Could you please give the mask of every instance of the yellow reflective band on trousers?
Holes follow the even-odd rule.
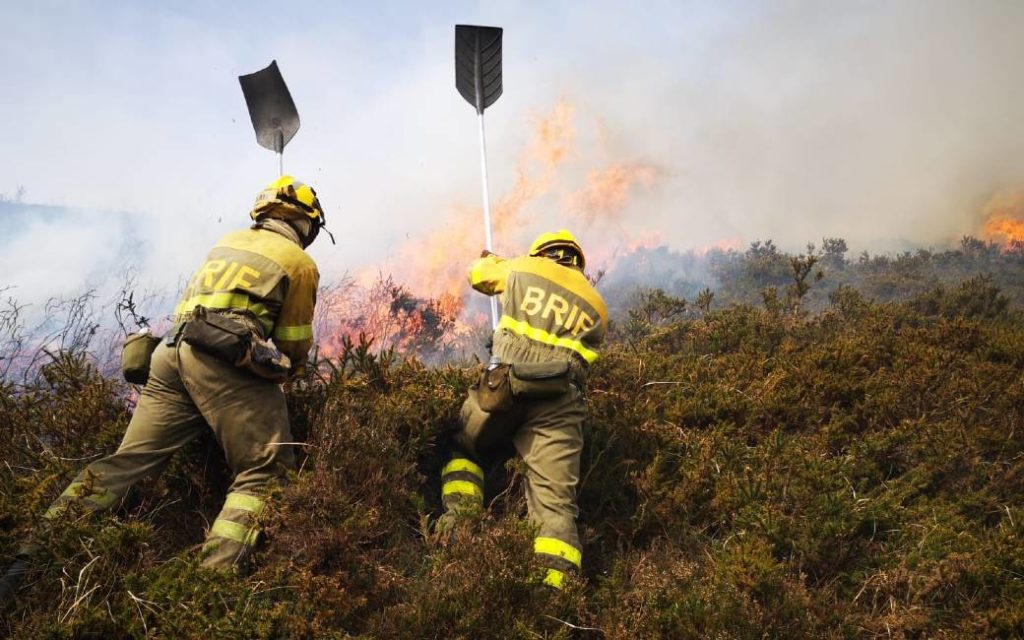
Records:
[[[593,363],[599,358],[598,353],[587,348],[580,341],[567,338],[562,338],[543,330],[532,326],[526,322],[516,320],[510,316],[503,315],[498,325],[498,329],[506,329],[535,341],[550,345],[569,349],[574,351],[584,358],[588,363]]]
[[[71,500],[85,500],[104,510],[113,507],[118,500],[118,496],[112,492],[102,487],[96,487],[94,482],[92,491],[87,490],[87,483],[79,481],[71,483],[62,493],[60,498]],[[59,506],[52,506],[43,517],[51,518],[51,512],[57,513],[62,510]]]
[[[259,498],[246,494],[233,492],[228,494],[224,504],[224,509],[234,509],[243,510],[258,515],[261,513],[265,506],[265,502]]]
[[[565,542],[554,538],[544,537],[539,537],[535,539],[534,552],[537,554],[543,554],[560,557],[570,562],[577,567],[581,567],[582,559],[582,555],[581,551]]]
[[[210,531],[210,535],[235,541],[245,545],[253,546],[256,542],[258,537],[258,529],[230,521],[218,518],[214,523]]]
[[[47,520],[52,520],[58,518],[67,508],[67,504],[66,503],[62,504],[54,504],[49,507],[43,515],[43,518]]]
[[[273,338],[277,340],[290,341],[294,341],[307,340],[313,338],[313,332],[312,325],[306,324],[307,325],[287,326],[277,326],[273,331]]]
[[[562,589],[567,575],[561,571],[554,569],[547,569],[545,577],[543,581],[544,584],[558,589]]]
[[[454,458],[442,469],[442,476],[456,472],[468,472],[476,476],[482,481],[484,480],[484,473],[482,468],[466,458]]]
[[[454,494],[467,495],[475,497],[482,500],[483,496],[483,491],[479,486],[471,482],[456,480],[444,482],[442,489],[442,497]]]

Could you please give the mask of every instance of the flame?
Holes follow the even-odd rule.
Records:
[[[735,237],[726,238],[710,244],[699,247],[693,250],[696,255],[703,257],[713,252],[726,252],[740,249],[744,244],[741,238],[734,236]]]
[[[321,291],[314,320],[320,357],[337,358],[352,343],[358,344],[361,336],[372,339],[378,349],[393,348],[401,352],[417,354],[426,359],[439,357],[456,340],[470,332],[471,325],[457,326],[464,307],[463,298],[446,293],[431,299],[414,294],[407,286],[396,283],[392,277],[381,274],[370,284],[361,284],[354,278]]]
[[[587,223],[592,223],[602,218],[620,215],[624,211],[627,200],[634,187],[638,185],[650,187],[663,172],[660,168],[651,164],[639,162],[622,162],[603,169],[590,171],[587,175],[586,186],[566,199],[567,208],[578,218]]]
[[[500,198],[491,211],[492,232],[496,242],[495,250],[499,253],[512,254],[522,228],[533,222],[534,217],[529,210],[529,205],[550,191],[558,170],[574,153],[575,130],[573,126],[575,107],[565,99],[560,99],[548,114],[535,116],[535,135],[520,155],[515,168],[516,179],[511,189]],[[466,292],[466,269],[470,260],[485,247],[482,209],[474,206],[455,205],[433,230],[424,235],[407,241],[398,248],[395,259],[386,269],[416,291],[432,296],[447,294],[459,297]]]
[[[367,267],[338,287],[321,293],[316,322],[322,356],[334,356],[361,333],[374,337],[378,348],[392,347],[425,356],[481,333],[488,319],[466,282],[466,268],[484,247],[483,215],[480,207],[456,203],[443,216],[431,231],[402,243],[387,263]],[[534,116],[534,134],[517,159],[512,186],[494,204],[491,219],[497,254],[517,256],[530,241],[524,234],[569,226],[579,236],[585,233],[584,245],[592,270],[611,263],[614,258],[639,247],[660,245],[658,233],[624,224],[622,219],[637,188],[651,186],[666,173],[660,167],[641,161],[617,160],[603,167],[587,169],[582,187],[572,191],[572,162],[582,157],[577,148],[576,107],[563,97],[546,113]],[[550,195],[562,204],[562,213],[546,218],[542,229],[535,228],[538,217],[533,207]]]
[[[986,219],[982,228],[982,239],[996,241],[1002,240],[1002,246],[1007,247],[1024,242],[1024,191],[997,193],[984,208]]]

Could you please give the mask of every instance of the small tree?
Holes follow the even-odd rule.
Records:
[[[699,293],[695,303],[702,313],[706,314],[710,312],[710,308],[714,297],[714,292],[709,288],[705,288]]]
[[[846,267],[846,260],[845,255],[848,250],[847,242],[841,238],[824,238],[822,244],[821,256],[823,264],[828,268],[840,270]]]
[[[807,280],[819,260],[813,244],[808,244],[807,253],[796,256],[790,258],[791,273],[794,283],[788,287],[786,292],[787,304],[794,313],[799,312],[802,301],[811,288]],[[821,280],[824,276],[823,271],[819,270],[815,274],[815,281]]]
[[[659,288],[639,290],[635,295],[635,301],[628,311],[625,327],[625,334],[628,342],[634,346],[641,340],[651,334],[654,328],[663,326],[682,317],[686,310],[687,301],[683,298],[672,296]]]

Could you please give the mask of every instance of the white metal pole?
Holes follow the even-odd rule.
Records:
[[[284,175],[283,172],[283,150],[285,145],[283,138],[283,131],[279,127],[276,131],[276,146],[279,164],[279,177]]]
[[[487,169],[484,118],[483,113],[479,112],[479,131],[482,178],[483,204],[485,228],[486,249],[493,252],[493,246],[489,205],[488,174]],[[496,329],[498,325],[498,305],[496,296],[490,296],[490,302],[492,325],[492,329]]]

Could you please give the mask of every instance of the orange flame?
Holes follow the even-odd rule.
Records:
[[[567,208],[584,222],[591,223],[605,217],[616,216],[622,212],[632,189],[638,185],[650,187],[662,174],[662,170],[655,165],[637,162],[622,162],[603,169],[588,171],[586,185],[581,191],[569,196],[566,200]]]
[[[316,331],[321,338],[321,354],[336,355],[343,347],[343,337],[353,338],[361,332],[376,338],[379,348],[393,347],[418,351],[479,333],[487,314],[465,310],[466,297],[472,294],[466,282],[466,268],[485,245],[480,208],[463,204],[454,206],[432,231],[402,243],[389,263],[366,268],[343,286],[321,294]],[[570,180],[566,171],[569,161],[581,157],[576,149],[575,106],[561,98],[548,113],[536,117],[534,137],[517,158],[514,185],[498,199],[491,213],[496,253],[515,256],[529,240],[523,234],[542,230],[532,228],[537,214],[530,207],[553,192],[562,201],[563,219],[546,221],[543,230],[572,226],[578,236],[582,226],[595,232],[584,239],[589,264],[599,268],[624,251],[658,244],[658,233],[622,224],[620,219],[637,187],[650,187],[666,173],[654,164],[635,161],[621,161],[587,171],[584,187],[559,194],[556,189]]]
[[[1024,242],[1024,191],[998,193],[985,207],[986,220],[982,229],[982,238],[986,240],[999,241],[1006,247]]]
[[[713,243],[696,248],[693,252],[702,257],[716,251],[726,252],[740,249],[743,245],[742,239],[738,237],[730,237]]]
[[[460,296],[466,292],[466,269],[469,262],[485,247],[482,211],[476,207],[456,205],[436,228],[425,235],[407,241],[398,248],[395,260],[387,266],[387,271],[418,292],[433,296],[444,294]],[[530,204],[550,191],[558,169],[572,155],[575,135],[573,120],[576,108],[564,99],[558,102],[550,112],[537,118],[534,138],[521,154],[515,169],[516,179],[511,189],[499,199],[492,211],[492,229],[496,242],[496,251],[503,254],[512,247],[521,229],[532,222],[533,217],[527,209]]]

